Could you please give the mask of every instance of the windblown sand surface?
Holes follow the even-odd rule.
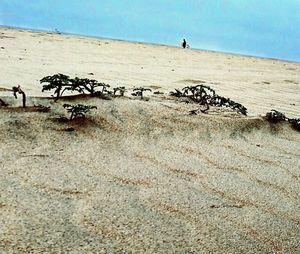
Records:
[[[300,253],[300,134],[286,123],[272,125],[260,116],[274,108],[283,112],[290,117],[300,117],[300,64],[270,59],[263,59],[205,51],[187,50],[160,45],[154,45],[36,32],[0,28],[0,98],[12,106],[0,110],[0,253]],[[124,85],[128,88],[143,86],[164,92],[164,96],[147,94],[148,101],[132,97],[129,91],[125,96],[107,100],[83,97],[65,98],[55,102],[47,97],[51,93],[41,93],[40,78],[60,72],[72,76],[86,77],[109,83],[113,86]],[[246,117],[227,109],[211,107],[208,113],[191,116],[187,112],[198,107],[167,96],[169,91],[202,81],[213,88],[219,93],[247,106],[250,116]],[[60,115],[67,115],[62,105],[69,102],[95,105],[99,108],[91,112],[86,118],[64,123],[58,120]],[[29,96],[27,109],[19,108],[22,100],[13,98],[9,89],[14,85],[21,85]],[[35,111],[34,104],[51,105],[51,113],[42,113]],[[76,131],[65,131],[72,127]]]

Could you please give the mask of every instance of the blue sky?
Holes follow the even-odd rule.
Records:
[[[166,0],[74,0],[0,0],[0,25],[49,30],[57,29],[63,32],[137,41],[177,45],[185,37],[192,48],[205,49],[292,60],[300,62],[300,0],[192,0],[188,1]]]

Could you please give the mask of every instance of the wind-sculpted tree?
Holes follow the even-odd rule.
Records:
[[[195,94],[197,90],[197,87],[195,86],[189,86],[182,88],[183,94],[184,96],[188,96],[190,92],[192,94],[191,97],[194,98],[195,98]]]
[[[244,115],[247,115],[247,108],[243,106],[243,105],[239,103],[234,103],[236,102],[229,100],[233,103],[230,104],[230,108],[231,108],[235,110]]]
[[[288,119],[288,120],[291,124],[293,128],[299,131],[300,131],[300,118],[296,118],[292,119]]]
[[[209,99],[214,97],[215,95],[215,91],[211,88],[209,86],[201,85],[197,85],[195,86],[188,86],[183,88],[182,91],[183,91],[182,95],[186,97],[189,97],[195,101],[199,103],[201,103],[207,104],[202,100],[209,100]],[[178,92],[180,91],[176,90],[178,94]]]
[[[194,99],[199,102],[205,104],[209,104],[212,98],[216,95],[215,90],[214,90],[208,86],[202,85],[197,85],[196,87],[195,85]]]
[[[266,113],[266,117],[268,121],[275,123],[282,121],[285,121],[287,119],[285,115],[285,114],[282,113],[276,110],[271,110],[271,112]]]
[[[26,95],[24,91],[20,88],[20,84],[18,87],[12,87],[12,90],[15,98],[17,99],[17,93],[20,94],[22,94],[22,98],[23,108],[27,107],[26,106]]]
[[[113,88],[113,93],[115,96],[118,91],[122,97],[123,95],[124,97],[124,94],[126,91],[125,87],[123,86],[124,87],[119,87]]]
[[[86,92],[92,95],[94,95],[97,93],[96,88],[102,86],[97,80],[89,79],[85,78],[81,78],[75,77],[74,79],[70,79],[70,85],[65,87],[62,93],[65,91],[72,91],[70,92],[76,91],[82,94],[85,94]]]
[[[215,90],[205,85],[198,85],[194,86],[187,86],[182,89],[183,92],[178,91],[180,90],[175,89],[176,92],[171,92],[170,94],[171,96],[182,97],[187,97],[191,99],[193,101],[200,104],[201,105],[206,105],[206,109],[204,110],[195,110],[194,109],[193,114],[197,112],[201,112],[205,113],[209,108],[209,105],[214,106],[223,107],[221,106],[229,107],[233,109],[242,114],[247,115],[247,108],[240,104],[235,102],[228,98],[223,97],[216,94]]]
[[[104,94],[106,91],[108,94],[107,87],[110,87],[110,84],[100,83],[96,80],[84,78],[80,78],[76,77],[74,79],[70,79],[71,84],[70,87],[65,88],[65,90],[76,91],[77,91],[84,94],[86,92],[92,95],[92,96],[100,94]],[[96,88],[98,87],[102,87],[102,89],[101,91],[97,91]]]
[[[140,88],[135,88],[132,90],[137,92],[131,94],[134,96],[140,96],[142,100],[143,98],[143,94],[145,91],[149,91],[151,92],[152,90],[148,88],[138,87]]]
[[[229,107],[229,98],[227,98],[217,95],[215,95],[212,100],[211,103],[214,106],[218,106],[223,107],[221,106]]]
[[[108,93],[107,87],[110,87],[110,85],[104,83],[100,83],[96,80],[92,79],[82,78],[74,77],[76,78],[70,78],[69,76],[62,74],[56,74],[54,75],[45,77],[39,81],[41,82],[39,83],[48,83],[44,85],[42,91],[52,90],[54,89],[55,100],[57,100],[66,91],[74,92],[75,91],[82,94],[87,93],[88,93],[93,96],[101,94]],[[98,87],[102,87],[102,91],[97,91],[96,88]]]
[[[69,83],[66,85],[65,85],[63,90],[62,90],[60,95],[62,96],[65,91],[69,91],[71,92],[76,91],[80,93],[85,93],[84,90],[83,86],[85,85],[85,80],[83,79],[81,79],[77,77],[73,78],[75,79],[70,79],[69,77]]]
[[[102,86],[102,91],[101,92],[103,95],[106,91],[106,93],[110,93],[107,89],[109,86],[110,88],[110,85],[105,83],[99,83],[99,86]]]
[[[41,79],[40,82],[41,83],[48,83],[43,85],[42,92],[50,90],[54,90],[54,95],[56,95],[56,96],[55,100],[59,100],[58,99],[61,95],[63,88],[70,87],[71,85],[70,77],[66,75],[58,73],[51,76],[47,76]]]
[[[73,105],[68,104],[64,104],[63,107],[67,109],[67,111],[71,114],[70,116],[70,120],[73,120],[74,118],[81,117],[85,117],[85,114],[91,111],[91,109],[97,109],[97,107],[95,106],[85,105],[81,104]]]
[[[97,87],[101,87],[103,85],[96,80],[92,79],[84,79],[83,85],[86,90],[92,95],[96,95],[98,92],[96,89]]]
[[[285,116],[285,114],[279,111],[275,110],[271,110],[270,112],[266,113],[266,118],[269,122],[273,123],[284,122],[282,121],[287,121],[291,124],[293,128],[299,131],[300,131],[300,118],[290,118]]]

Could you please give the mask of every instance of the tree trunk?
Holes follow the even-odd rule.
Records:
[[[56,91],[56,96],[55,101],[57,101],[59,99],[60,95],[60,94],[62,87],[59,87]]]
[[[26,96],[25,92],[20,89],[20,91],[22,94],[23,104],[23,108],[27,107],[26,106]]]
[[[23,108],[27,107],[26,106],[26,95],[24,91],[20,88],[20,86],[16,87],[12,87],[12,90],[14,94],[15,98],[17,98],[17,93],[22,94],[23,104]]]

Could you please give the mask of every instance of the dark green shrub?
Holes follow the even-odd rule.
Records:
[[[97,107],[95,106],[85,105],[81,104],[73,105],[68,104],[64,104],[63,107],[67,109],[67,111],[71,114],[70,116],[70,120],[71,120],[78,117],[85,117],[85,114],[91,111],[91,109],[97,109]]]
[[[247,108],[240,104],[235,102],[228,98],[223,97],[216,94],[215,90],[208,86],[204,85],[197,85],[195,86],[187,86],[182,89],[183,92],[179,91],[180,90],[175,89],[175,92],[171,92],[170,95],[172,96],[181,97],[185,97],[189,98],[193,101],[200,104],[201,105],[206,105],[207,108],[204,110],[197,110],[193,113],[198,112],[205,112],[209,109],[209,105],[214,106],[223,107],[228,107],[233,109],[242,114],[247,115]]]
[[[299,131],[300,131],[300,118],[296,119],[297,118],[293,119],[290,119],[288,120],[291,124],[293,128]]]
[[[135,88],[132,90],[137,92],[131,94],[134,96],[140,96],[142,100],[143,98],[143,94],[145,91],[149,91],[151,92],[152,90],[148,88],[138,87],[140,88]]]
[[[126,89],[123,85],[123,87],[119,87],[113,88],[113,93],[115,96],[118,91],[122,97],[123,96],[124,96],[125,91],[126,93]]]
[[[93,96],[110,92],[106,89],[111,86],[109,85],[104,83],[100,83],[96,80],[92,79],[82,78],[74,77],[76,78],[70,78],[69,76],[62,74],[56,74],[54,75],[45,77],[39,81],[41,82],[39,83],[48,83],[43,85],[42,92],[45,91],[50,90],[54,90],[54,93],[56,100],[66,91],[74,92],[75,91],[82,94],[87,93],[92,95]],[[102,91],[97,91],[96,88],[98,88],[102,87]]]
[[[286,116],[282,113],[276,110],[271,110],[271,112],[266,113],[266,118],[269,122],[276,123],[281,121],[285,121],[286,120]]]
[[[54,90],[54,93],[56,100],[60,97],[63,90],[64,89],[71,86],[71,84],[70,77],[66,75],[58,73],[51,76],[47,76],[41,79],[40,81],[41,85],[43,83],[48,83],[43,85],[42,92],[47,91]]]
[[[276,123],[284,121],[288,121],[294,129],[300,131],[300,118],[289,118],[285,116],[285,114],[276,110],[271,110],[270,112],[266,113],[266,116],[265,116],[268,121],[272,123]]]

